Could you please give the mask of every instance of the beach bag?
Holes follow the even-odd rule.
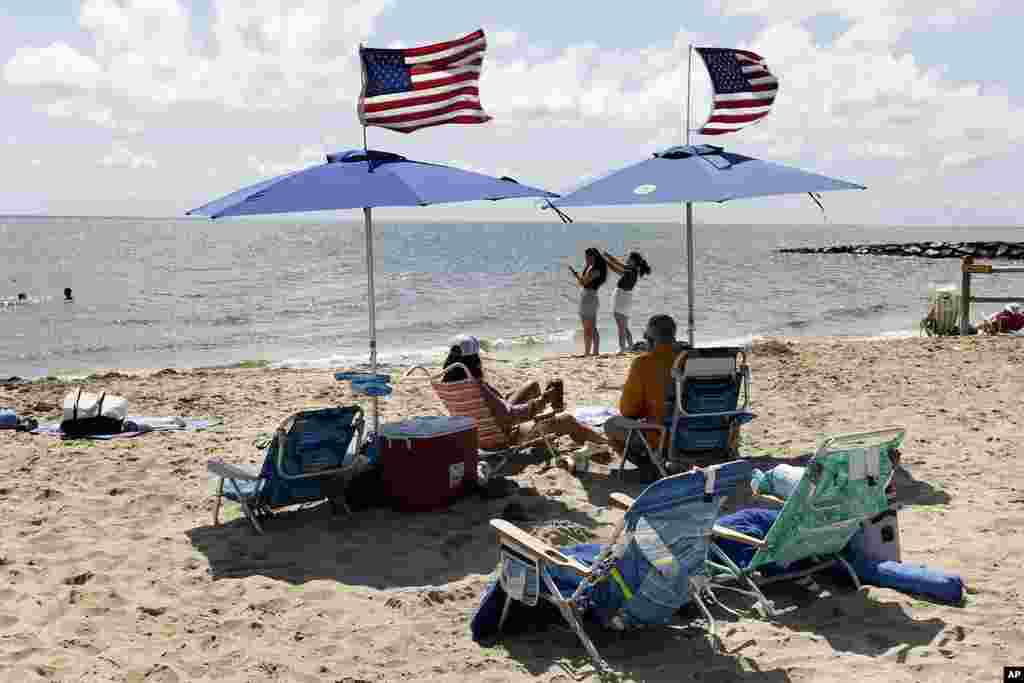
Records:
[[[98,394],[84,393],[80,388],[65,395],[63,403],[63,419],[61,423],[61,430],[65,436],[76,437],[100,434],[116,434],[122,431],[124,421],[127,415],[128,405],[127,399],[104,392]]]

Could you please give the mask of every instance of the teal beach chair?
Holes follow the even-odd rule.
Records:
[[[837,435],[825,438],[806,465],[804,474],[793,494],[785,500],[769,496],[755,496],[784,506],[763,538],[758,538],[718,525],[713,528],[714,541],[711,546],[709,569],[714,584],[743,593],[755,599],[755,609],[763,616],[773,616],[779,613],[763,594],[759,586],[808,576],[839,563],[846,570],[859,590],[860,584],[857,575],[841,554],[864,522],[891,508],[886,490],[893,473],[893,453],[900,445],[905,435],[905,428],[891,427],[874,431]],[[738,543],[756,549],[752,556],[740,566],[723,549],[724,542]]]
[[[471,623],[474,640],[481,641],[500,635],[513,604],[535,607],[541,599],[554,605],[576,633],[599,672],[610,670],[582,625],[581,616],[589,616],[605,627],[615,630],[669,624],[682,606],[694,600],[706,618],[712,639],[717,642],[716,623],[705,603],[705,597],[717,603],[709,592],[707,563],[710,534],[725,497],[750,480],[751,467],[748,462],[736,461],[672,476],[653,483],[635,500],[621,494],[612,494],[611,504],[626,510],[609,543],[556,548],[502,519],[490,521],[498,536],[500,560],[496,579],[485,593]]]
[[[218,524],[222,497],[238,503],[246,517],[258,533],[264,533],[260,522],[272,516],[274,510],[295,505],[329,500],[333,505],[339,504],[348,512],[344,496],[344,487],[347,477],[353,474],[358,466],[358,460],[350,450],[353,440],[357,449],[364,429],[363,410],[357,406],[302,410],[290,416],[278,427],[267,450],[262,469],[257,472],[216,459],[208,462],[208,471],[219,478],[213,524]]]

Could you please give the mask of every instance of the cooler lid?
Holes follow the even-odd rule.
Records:
[[[380,431],[382,436],[387,439],[404,439],[431,438],[470,430],[476,426],[476,420],[470,417],[452,416],[420,416],[397,422],[389,423],[382,425]]]

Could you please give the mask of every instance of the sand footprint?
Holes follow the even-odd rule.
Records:
[[[127,683],[177,683],[181,680],[177,673],[169,666],[163,664],[159,664],[146,671],[142,672],[138,671],[129,672],[126,677]]]

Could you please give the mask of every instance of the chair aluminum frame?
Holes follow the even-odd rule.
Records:
[[[618,471],[621,478],[625,466],[626,458],[632,440],[635,434],[662,477],[671,476],[670,463],[675,451],[676,438],[679,422],[691,417],[733,417],[749,411],[750,403],[750,387],[751,377],[746,352],[742,349],[736,349],[736,354],[740,360],[735,371],[741,384],[743,402],[740,407],[733,411],[706,413],[688,413],[683,404],[683,394],[687,378],[685,371],[681,366],[692,348],[679,353],[674,360],[671,373],[675,387],[675,395],[670,428],[665,426],[636,419],[622,418],[617,419],[618,424],[628,429]],[[642,435],[646,432],[655,432],[658,436],[657,447],[652,449],[647,439]],[[736,456],[737,452],[733,448],[729,455]],[[665,448],[668,435],[668,449]]]
[[[228,463],[219,459],[211,459],[207,465],[208,472],[219,477],[216,503],[213,515],[214,525],[219,525],[219,514],[224,491],[225,481],[228,481],[237,498],[244,515],[259,534],[265,533],[259,522],[259,516],[267,516],[268,510],[263,510],[259,505],[253,506],[249,504],[256,495],[246,496],[238,485],[238,481],[261,481],[260,471],[254,472],[246,468]],[[319,478],[328,479],[349,474],[355,469],[352,464],[343,466],[296,474],[288,474],[284,468],[284,460],[287,435],[299,413],[292,413],[275,430],[277,449],[274,455],[275,475],[284,480],[298,480]],[[365,425],[365,418],[361,407],[354,405],[350,407],[356,412],[351,422],[356,431],[349,444],[354,443],[357,450],[362,441]],[[332,503],[339,502],[347,514],[352,514],[343,493],[332,499]]]
[[[611,672],[611,668],[601,655],[583,626],[581,619],[583,611],[580,606],[581,598],[587,589],[605,580],[622,580],[616,574],[615,562],[622,557],[631,544],[634,535],[626,526],[628,516],[624,516],[613,529],[608,540],[589,567],[574,558],[566,555],[553,546],[521,529],[510,522],[500,519],[492,519],[490,524],[497,533],[500,547],[535,560],[548,593],[540,592],[540,597],[554,605],[569,624],[583,645],[595,667],[601,675]],[[708,602],[724,607],[713,593],[714,586],[707,575],[700,574],[689,577],[689,595],[698,606],[708,625],[708,633],[713,647],[721,649],[722,643],[717,630],[717,623],[708,606]],[[571,595],[562,591],[548,571],[549,565],[570,571],[582,579]],[[716,471],[728,462],[700,469],[705,478],[704,496],[714,495]],[[623,493],[611,493],[609,505],[628,513],[637,500]],[[506,593],[498,628],[500,634],[513,600],[512,593],[504,584],[504,573],[499,565],[499,578]],[[714,526],[716,533],[729,534],[731,530]],[[684,477],[691,475],[693,471],[674,475]]]
[[[541,425],[544,419],[552,417],[552,412],[534,417],[536,434],[532,433],[524,437],[514,436],[497,424],[506,439],[506,445],[495,449],[487,448],[480,448],[481,454],[488,460],[494,459],[494,464],[490,465],[489,475],[494,475],[504,467],[509,458],[523,450],[539,443],[544,445],[548,458],[548,465],[557,459],[558,455],[549,435],[542,431]],[[451,369],[462,369],[468,378],[472,376],[468,369],[464,364],[456,362],[436,374],[432,374],[425,366],[415,366],[406,371],[404,377],[409,378],[415,371],[420,371],[425,374],[437,393],[436,385],[443,383],[443,377]],[[480,420],[479,415],[465,415],[475,419]],[[497,423],[495,416],[491,412],[490,416]],[[452,413],[446,403],[444,408]],[[482,381],[474,378],[476,382]],[[440,397],[444,404],[444,399]]]
[[[760,587],[783,581],[796,580],[807,577],[838,564],[844,568],[858,592],[863,586],[850,563],[838,553],[807,556],[816,563],[801,570],[787,572],[765,577],[755,570],[740,567],[713,541],[710,546],[710,554],[716,559],[709,558],[707,563],[712,575],[715,588],[733,591],[754,598],[754,608],[762,618],[778,616],[796,609],[792,607],[778,610],[762,591]],[[901,442],[905,435],[906,429],[900,426],[889,426],[870,431],[842,433],[829,436],[821,440],[815,453],[815,457],[827,455],[830,448],[847,444],[852,446],[869,439],[889,435],[888,443],[894,440]],[[713,538],[722,538],[739,542],[759,549],[767,546],[765,541],[716,524],[712,532]],[[785,507],[788,501],[771,495],[755,494],[753,498]],[[857,518],[843,520],[843,524],[860,527],[879,513],[873,513]],[[879,482],[878,486],[884,492],[895,474],[894,463],[886,482]],[[900,507],[890,503],[887,511],[897,511]],[[743,588],[728,585],[729,582],[740,584]]]

